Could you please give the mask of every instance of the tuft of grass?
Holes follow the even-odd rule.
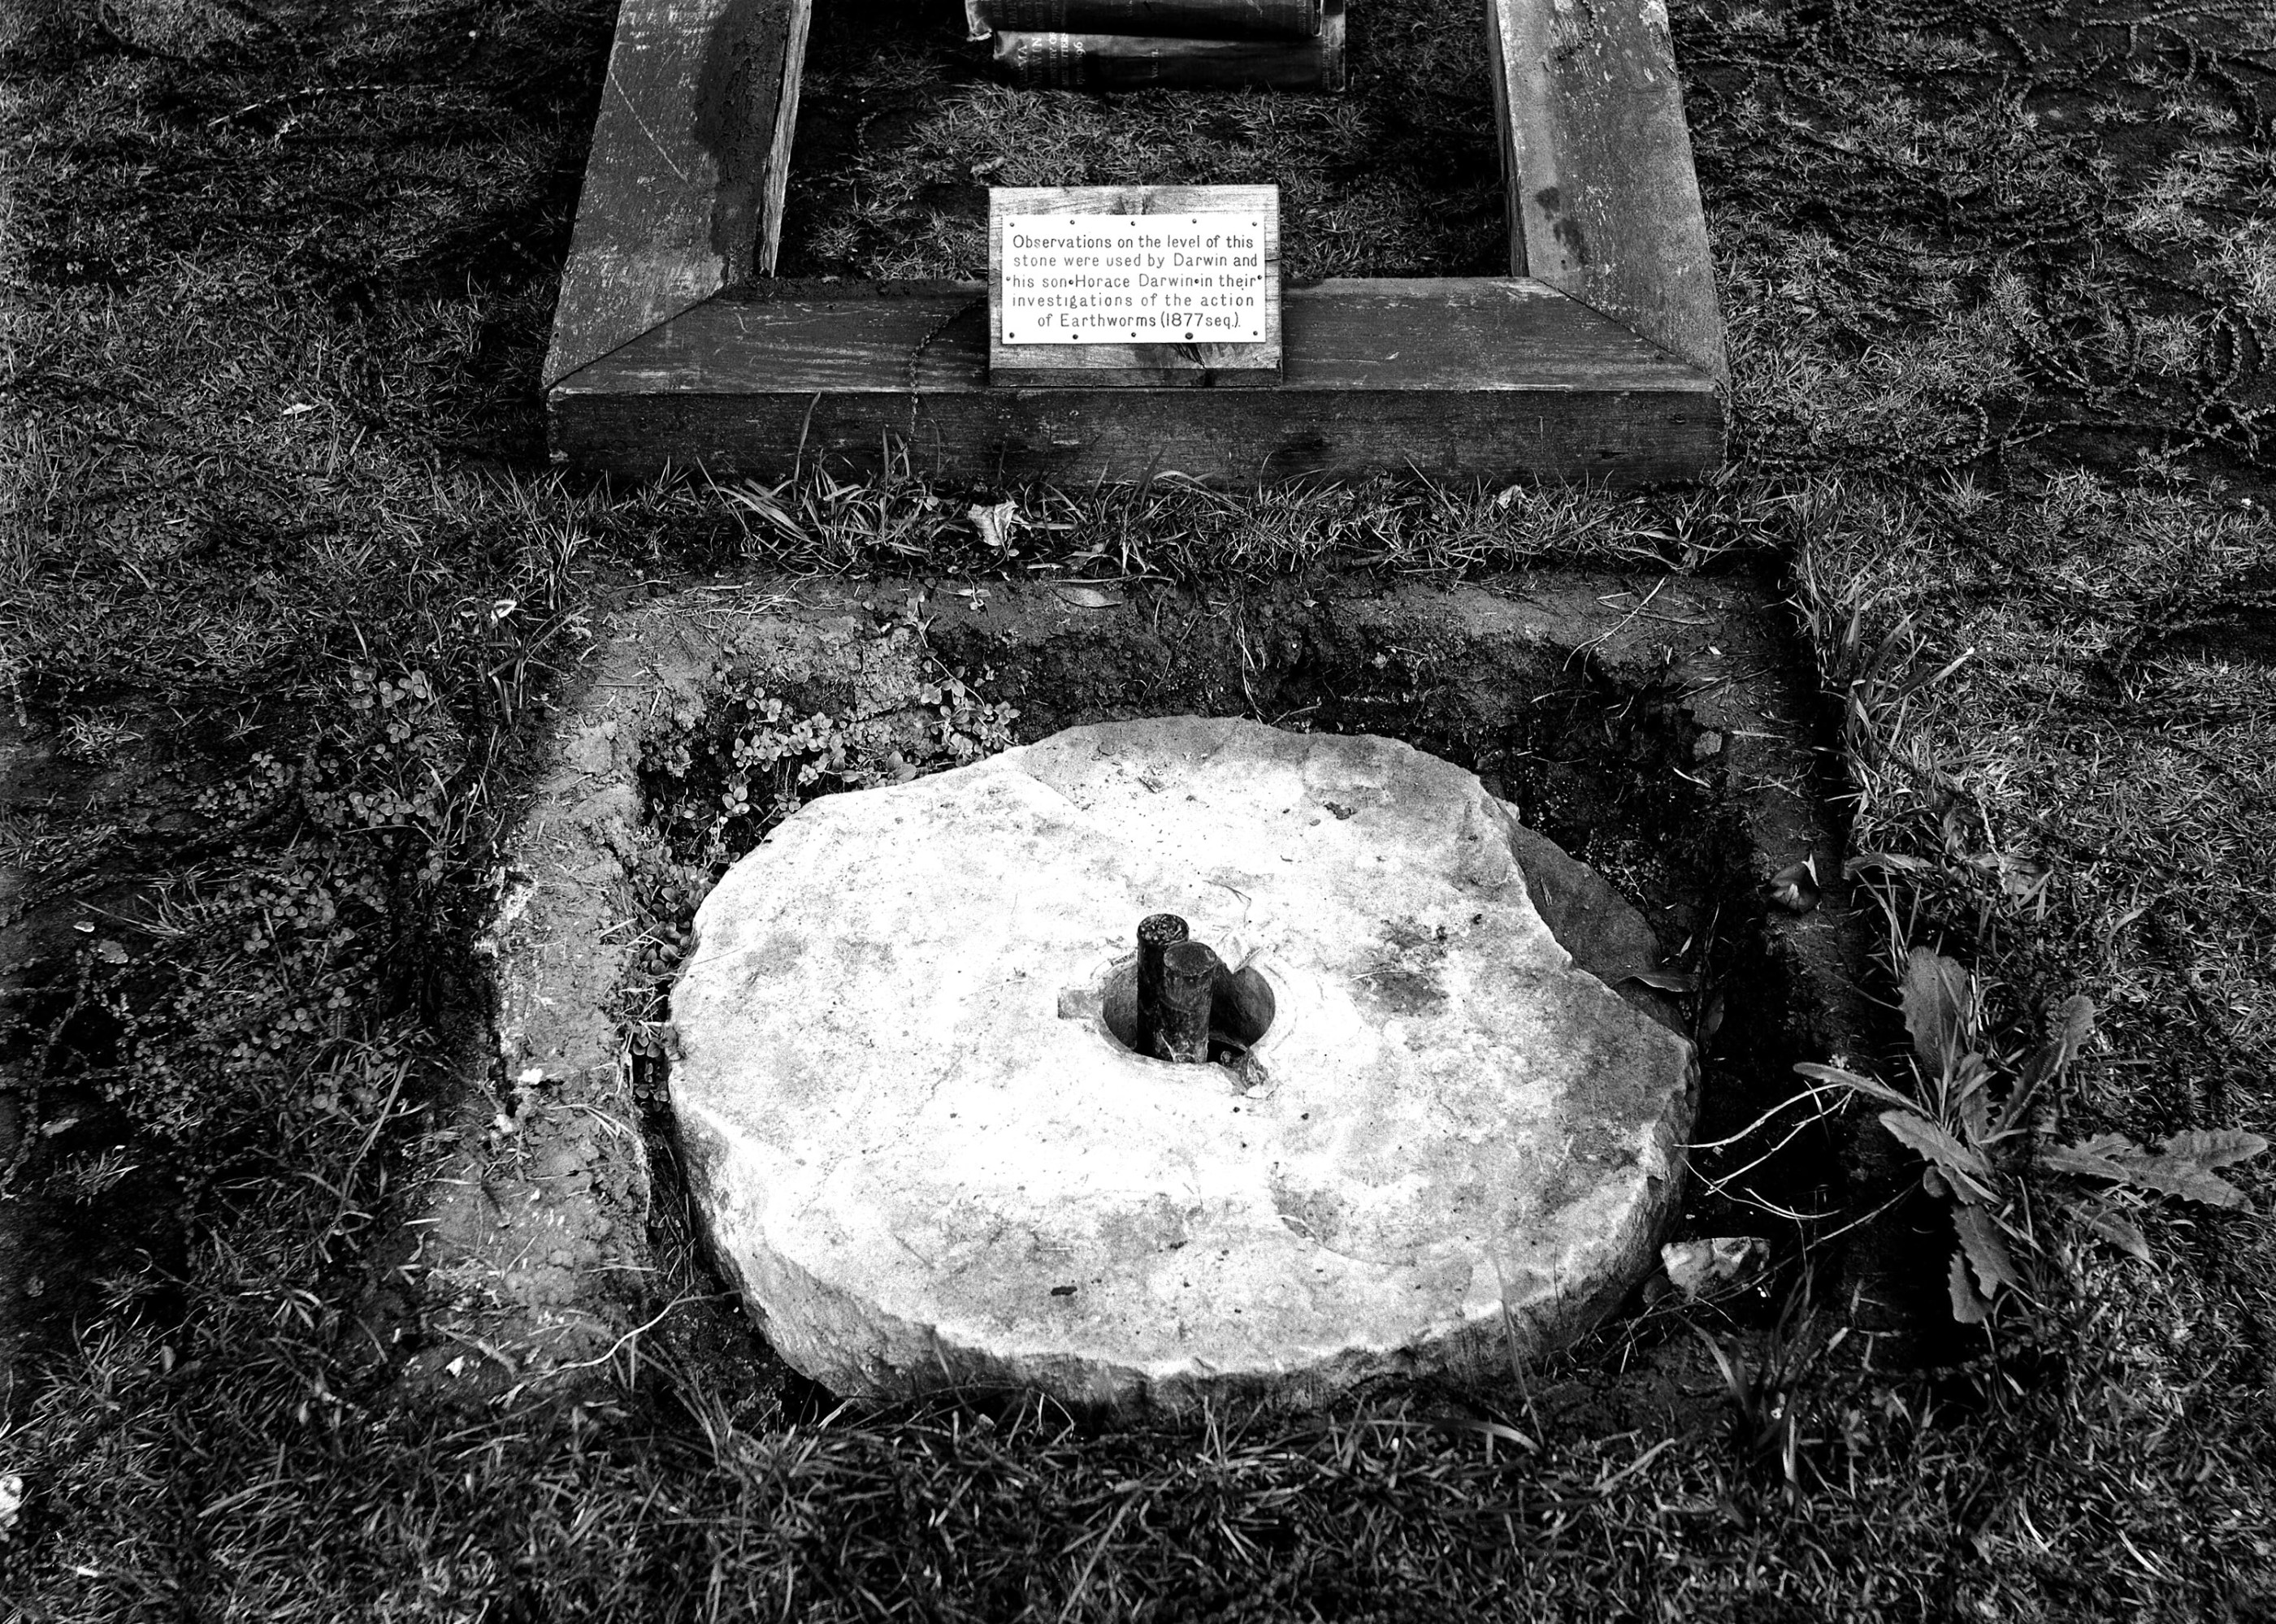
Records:
[[[846,482],[817,467],[771,486],[751,482],[712,491],[738,529],[744,556],[789,573],[861,573],[907,571],[915,560],[952,575],[1187,583],[1225,576],[1267,578],[1330,568],[1450,577],[1554,564],[1693,572],[1757,564],[1778,546],[1788,526],[1791,499],[1738,476],[1715,479],[1696,489],[1648,498],[1577,487],[1461,487],[1387,477],[1225,493],[1166,470],[1142,484],[1072,492],[1039,485],[996,500],[952,497],[900,466],[876,482]]]
[[[1729,1402],[1729,1424],[1733,1441],[1751,1478],[1780,1483],[1789,1505],[1798,1505],[1805,1491],[1806,1411],[1815,1394],[1817,1367],[1847,1335],[1846,1328],[1826,1333],[1814,1302],[1811,1273],[1806,1264],[1791,1284],[1774,1324],[1762,1338],[1759,1359],[1751,1360],[1743,1347],[1727,1347],[1695,1322],[1692,1327],[1712,1359]]]

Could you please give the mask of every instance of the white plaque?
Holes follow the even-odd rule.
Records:
[[[1267,302],[1265,221],[1258,213],[1105,215],[1088,214],[1008,215],[1002,218],[1001,342],[1005,345],[1263,343]]]

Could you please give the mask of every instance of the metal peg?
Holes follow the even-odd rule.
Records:
[[[1217,952],[1202,944],[1182,940],[1163,949],[1156,1024],[1150,1035],[1150,1051],[1157,1059],[1183,1063],[1206,1063],[1210,1058],[1211,1011],[1218,976],[1225,971]]]
[[[1179,915],[1164,913],[1147,916],[1138,926],[1135,1002],[1136,1028],[1132,1047],[1138,1052],[1150,1056],[1155,1053],[1154,1034],[1160,1028],[1164,952],[1168,946],[1188,940],[1188,922]]]

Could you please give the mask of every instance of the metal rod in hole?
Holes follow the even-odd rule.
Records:
[[[1224,966],[1214,950],[1202,944],[1183,940],[1163,949],[1157,1022],[1152,1035],[1152,1052],[1156,1058],[1180,1063],[1206,1063],[1209,1058],[1211,1010],[1218,977]]]
[[[1188,939],[1188,923],[1180,916],[1165,913],[1149,915],[1142,921],[1137,930],[1138,950],[1136,973],[1136,1029],[1134,1047],[1138,1053],[1152,1056],[1156,1051],[1155,1035],[1161,1024],[1161,994],[1164,951],[1172,945]]]

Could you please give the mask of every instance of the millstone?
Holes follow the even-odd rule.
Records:
[[[673,1003],[679,1051],[670,1081],[693,1193],[715,1254],[788,1362],[839,1393],[885,1395],[951,1385],[1026,1384],[1083,1404],[1184,1408],[1211,1394],[1307,1406],[1384,1371],[1481,1375],[1580,1333],[1641,1277],[1674,1198],[1696,1072],[1690,1046],[1573,963],[1535,908],[1513,851],[1514,816],[1469,773],[1385,738],[1296,734],[1239,721],[1184,717],[1082,727],[937,777],[817,801],[787,820],[706,899]],[[1165,912],[1271,991],[1271,1024],[1235,1064],[1172,1064],[1127,1047],[1136,925]]]

